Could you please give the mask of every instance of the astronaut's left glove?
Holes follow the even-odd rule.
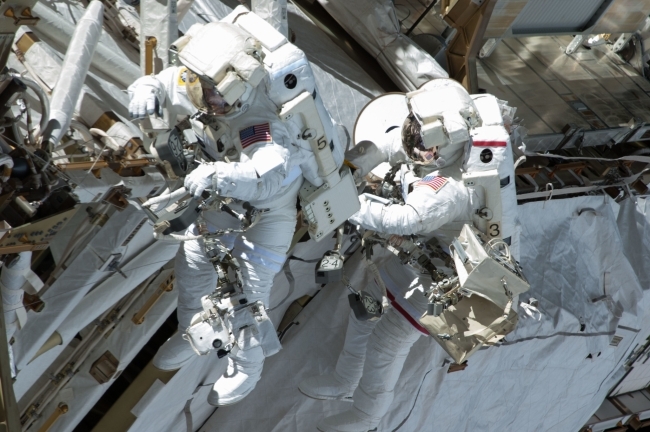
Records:
[[[207,188],[211,188],[213,184],[213,177],[216,173],[216,164],[203,163],[191,172],[185,179],[184,185],[188,192],[196,198],[200,198],[202,194]]]

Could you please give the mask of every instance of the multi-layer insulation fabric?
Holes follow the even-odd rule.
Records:
[[[466,431],[524,430],[529,431],[559,431],[580,430],[624,372],[621,366],[632,349],[647,337],[650,315],[647,311],[650,300],[649,280],[641,262],[650,251],[650,235],[644,200],[622,202],[620,210],[608,197],[582,197],[525,204],[518,208],[522,222],[521,245],[521,263],[532,287],[520,301],[538,298],[540,315],[519,305],[520,323],[502,345],[482,349],[470,359],[465,370],[448,373],[449,364],[446,354],[432,339],[421,338],[411,351],[397,385],[394,403],[378,428],[383,431],[445,430]],[[349,403],[334,401],[318,401],[307,398],[297,390],[298,383],[308,376],[332,371],[342,345],[348,311],[346,291],[341,285],[326,286],[297,319],[301,323],[285,336],[283,351],[268,360],[263,376],[255,392],[242,404],[219,409],[200,431],[209,431],[224,428],[235,430],[297,431],[314,430],[319,418],[349,409]],[[360,280],[359,267],[351,259],[348,268],[352,281]],[[280,274],[275,281],[280,288],[285,283]],[[292,269],[301,264],[291,262]]]

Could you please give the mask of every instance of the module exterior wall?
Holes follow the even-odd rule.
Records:
[[[650,0],[614,0],[612,4],[602,16],[592,31],[593,34],[634,32],[639,28],[648,15],[648,11],[650,11]]]
[[[498,0],[491,15],[489,23],[484,36],[486,38],[498,38],[503,36],[510,28],[528,2],[528,0]]]
[[[485,34],[485,38],[517,37],[525,35],[574,34],[585,32],[591,34],[635,32],[640,27],[647,16],[650,9],[650,0],[612,0],[610,4],[602,1],[586,0],[543,0],[539,1],[523,0],[497,0]]]
[[[512,34],[551,33],[578,32],[586,26],[589,21],[597,12],[603,1],[585,0],[538,0],[534,1],[529,1],[519,14],[512,24]]]
[[[152,294],[159,288],[157,284],[152,284],[124,315],[124,319],[120,322],[107,339],[102,338],[101,342],[93,349],[92,353],[81,366],[80,370],[43,411],[43,417],[32,426],[35,430],[48,418],[61,401],[69,406],[68,414],[60,417],[48,432],[72,432],[76,426],[84,417],[118,376],[117,373],[108,383],[100,384],[90,375],[90,368],[93,363],[108,350],[119,360],[118,372],[123,370],[173,311],[176,307],[177,301],[176,292],[164,294],[158,302],[152,307],[143,323],[136,326],[130,319]],[[140,431],[155,430],[145,428]]]
[[[622,126],[637,119],[650,124],[650,85],[642,76],[606,48],[596,47],[590,50],[580,49],[571,55],[565,55],[564,50],[571,37],[532,37],[503,40],[490,57],[480,60],[477,66],[480,87],[517,108],[517,115],[528,130],[527,142],[536,150],[551,150],[563,140],[562,131],[566,125],[572,124],[586,131],[583,146],[607,144],[623,130]],[[644,126],[627,139],[632,140],[647,139],[644,135],[647,130]],[[570,148],[574,143],[567,143]]]
[[[16,342],[13,347],[17,365],[19,369],[25,366],[47,339],[59,326],[78,303],[92,287],[109,277],[111,273],[99,270],[139,224],[144,215],[133,206],[129,206],[123,211],[115,211],[102,228],[82,249],[81,253],[71,262],[67,268],[47,290],[44,297],[48,301],[45,308],[39,314],[32,312],[28,313],[28,320],[26,325],[15,334]]]

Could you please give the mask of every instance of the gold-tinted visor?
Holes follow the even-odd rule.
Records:
[[[411,113],[406,119],[402,128],[402,145],[405,152],[414,163],[422,165],[428,165],[434,162],[438,157],[438,145],[430,148],[425,148],[421,134],[421,127],[419,123]]]
[[[188,97],[194,106],[201,111],[213,115],[224,115],[229,113],[234,108],[226,102],[216,88],[216,86],[211,80],[200,77],[195,74],[188,69],[186,73],[186,87]]]

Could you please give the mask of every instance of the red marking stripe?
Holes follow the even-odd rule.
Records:
[[[423,327],[412,317],[395,301],[395,298],[391,292],[387,290],[387,295],[392,305],[400,314],[404,316],[405,319],[419,331],[426,335],[426,336],[430,336],[429,332]]]
[[[476,147],[506,147],[507,143],[504,141],[474,141],[473,140],[472,145]]]

